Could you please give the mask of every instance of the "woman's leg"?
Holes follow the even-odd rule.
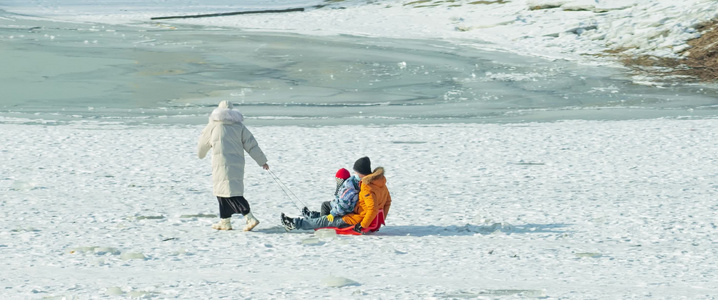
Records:
[[[223,197],[217,197],[219,202],[220,218],[231,218],[232,214],[238,213],[244,215],[250,212],[250,207],[248,201],[242,196],[236,196],[227,198]]]
[[[236,213],[237,209],[233,203],[230,198],[220,197],[218,195],[217,200],[218,198],[220,217],[220,221],[217,223],[212,225],[212,228],[218,230],[232,230],[231,222],[231,218],[232,214]]]

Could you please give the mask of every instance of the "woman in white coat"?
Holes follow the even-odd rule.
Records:
[[[198,147],[198,155],[200,159],[204,158],[209,150],[212,149],[212,167],[213,191],[219,202],[220,222],[211,227],[218,230],[231,230],[231,214],[238,213],[244,215],[246,222],[244,231],[251,230],[260,223],[251,213],[248,201],[243,197],[244,191],[243,179],[245,162],[244,155],[245,150],[258,165],[268,170],[267,160],[251,132],[242,124],[243,116],[239,111],[233,110],[233,105],[227,101],[221,101],[216,109],[211,113],[208,124],[203,130],[199,138]]]

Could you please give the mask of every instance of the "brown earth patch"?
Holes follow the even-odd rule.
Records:
[[[708,24],[704,24],[702,28],[697,28],[704,31],[701,37],[690,41],[688,43],[691,47],[683,53],[687,60],[686,64],[694,71],[696,76],[705,81],[718,81],[718,19]]]
[[[633,69],[634,72],[641,73],[651,76],[668,77],[689,77],[699,81],[710,82],[718,82],[718,19],[711,22],[699,25],[696,29],[702,32],[701,37],[686,42],[692,47],[681,53],[681,58],[670,58],[651,56],[646,55],[642,56],[620,56],[625,49],[617,49],[606,51],[606,53],[611,54],[618,55],[623,64]]]

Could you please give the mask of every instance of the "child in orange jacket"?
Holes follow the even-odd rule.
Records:
[[[385,220],[388,215],[391,204],[391,196],[386,185],[386,179],[383,167],[378,167],[361,179],[361,184],[358,203],[355,208],[354,213],[345,215],[343,219],[346,223],[354,225],[354,231],[361,233],[363,228],[368,228],[371,223],[377,215],[383,208]],[[369,159],[365,157],[367,161]],[[355,169],[357,168],[355,163]]]

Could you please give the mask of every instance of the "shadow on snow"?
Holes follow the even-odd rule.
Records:
[[[389,236],[417,236],[421,237],[426,236],[469,236],[479,234],[486,235],[498,233],[511,234],[521,234],[544,233],[556,234],[568,232],[564,229],[572,224],[535,224],[513,225],[506,223],[493,223],[495,224],[479,225],[468,224],[461,226],[454,225],[448,226],[422,225],[394,226],[390,225],[382,228],[376,235]]]
[[[506,223],[493,223],[495,224],[478,225],[468,224],[461,226],[456,225],[446,226],[422,225],[394,226],[390,225],[382,227],[379,232],[373,233],[367,235],[388,236],[416,236],[420,237],[429,236],[470,236],[478,234],[487,235],[498,233],[509,234],[558,234],[568,232],[564,230],[572,224],[533,224],[513,225]],[[252,231],[269,234],[298,233],[312,233],[315,231],[307,230],[294,230],[287,232],[281,225],[268,228],[256,229]]]

